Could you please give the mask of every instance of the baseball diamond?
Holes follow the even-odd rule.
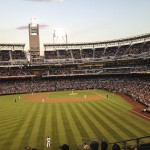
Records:
[[[93,138],[106,140],[110,142],[113,142],[125,139],[128,139],[137,137],[146,136],[150,134],[149,125],[150,127],[150,122],[148,118],[145,118],[132,112],[136,106],[130,98],[125,97],[102,90],[84,90],[80,91],[74,91],[77,95],[68,96],[71,91],[52,92],[15,95],[3,96],[0,97],[0,134],[1,132],[0,141],[0,149],[5,149],[9,150],[14,149],[20,149],[28,145],[35,147],[40,150],[46,150],[45,139],[49,134],[51,138],[51,145],[52,149],[57,149],[57,145],[60,145],[64,143],[68,143],[70,145],[71,149],[75,148],[79,144],[80,144],[83,138]],[[85,93],[87,95],[87,99],[85,101],[84,97]],[[45,104],[40,100],[43,98],[45,99]],[[109,95],[109,99],[106,98],[106,95]],[[14,99],[18,100],[15,104]],[[8,141],[7,139],[12,139]]]

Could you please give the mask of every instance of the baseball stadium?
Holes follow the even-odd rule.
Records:
[[[43,55],[41,55],[40,34],[40,25],[35,18],[32,18],[30,23],[27,25],[27,29],[29,44],[29,50],[26,49],[26,44],[16,43],[2,43],[0,40],[0,150],[67,150],[150,150],[150,33],[109,40],[93,42],[92,38],[90,42],[68,42],[69,38],[66,30],[61,30],[61,37],[64,41],[60,43],[56,42],[60,35],[60,30],[54,30],[53,35],[53,42],[43,44]]]

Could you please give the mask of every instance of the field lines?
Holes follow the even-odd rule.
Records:
[[[117,95],[114,93],[108,91],[98,90],[91,90],[89,91],[94,93],[92,94],[96,93],[94,94],[100,97],[103,96],[104,96],[106,100],[110,100],[110,101],[114,102],[114,103],[119,105],[122,106],[123,106],[127,109],[132,109],[132,106],[121,97],[122,96]],[[108,94],[108,99],[106,97]]]
[[[149,120],[150,120],[150,118],[139,113],[133,110],[131,110],[132,107],[128,105],[130,104],[126,103],[128,102],[122,101],[122,99],[119,95],[120,99],[114,97],[114,96],[116,95],[114,95],[111,93],[110,92],[108,100],[115,104],[120,106],[128,110],[132,111],[132,112],[141,116]],[[95,91],[89,90],[90,92],[100,97],[102,97],[99,93],[98,95],[98,90],[93,90]],[[114,99],[114,98],[115,98],[115,102]]]
[[[122,105],[117,102],[115,102],[111,99],[109,99],[111,102],[122,107],[123,107],[128,110],[132,111],[132,112],[141,116],[149,120],[150,120],[150,118],[139,113],[133,110],[129,110],[131,109],[127,107]]]
[[[95,95],[99,96],[101,98],[106,99],[106,94],[105,96],[96,92],[99,90],[89,90],[89,92],[94,94]]]
[[[122,124],[126,129],[123,130],[127,132],[126,133],[130,136],[130,138],[140,137],[144,135],[142,134],[147,135],[149,135],[150,134],[149,130],[149,126],[150,126],[147,120],[144,119],[140,117],[135,115],[129,111],[128,112],[125,108],[124,110],[119,107],[120,106],[113,104],[115,103],[110,103],[108,102],[106,106],[105,104],[105,107],[109,108],[109,107],[113,108],[111,114],[112,118],[115,118],[115,115],[118,119],[116,120],[120,120],[120,124],[122,121]],[[103,105],[103,108],[104,106],[102,102],[100,105]],[[114,113],[114,117],[113,115]],[[121,112],[123,113],[120,113]]]
[[[104,106],[107,108],[113,108],[112,111],[116,117],[117,117],[121,118],[119,119],[126,123],[128,123],[128,126],[133,127],[135,129],[139,127],[140,127],[139,131],[142,133],[146,131],[144,130],[149,128],[149,125],[148,125],[146,120],[139,117],[133,114],[129,111],[128,111],[125,109],[123,109],[117,105],[113,104],[115,103],[111,103],[108,101],[106,101],[107,105]],[[103,103],[100,103],[100,105],[103,105]],[[144,127],[143,125],[144,123]]]

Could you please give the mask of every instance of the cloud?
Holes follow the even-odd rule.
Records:
[[[24,30],[28,29],[28,26],[20,26],[15,29],[19,30]],[[40,30],[41,29],[44,29],[49,27],[49,25],[43,24],[39,25]]]
[[[48,26],[50,25],[42,24],[40,25],[39,25],[41,29],[46,28],[50,27]]]
[[[40,2],[63,2],[65,0],[25,0],[27,1]]]
[[[28,29],[28,26],[20,26],[15,29],[21,30]]]

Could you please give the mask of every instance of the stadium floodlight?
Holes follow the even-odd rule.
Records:
[[[54,33],[55,38],[56,36],[61,37],[66,36],[67,33],[65,29],[56,29],[55,28]]]
[[[67,44],[68,40],[67,42],[67,30],[65,29],[55,29],[53,33],[53,44],[58,43],[63,43]]]
[[[33,27],[37,27],[37,18],[33,17],[32,16],[30,23],[31,21],[31,26]]]
[[[31,18],[31,19],[30,23],[31,21],[30,26],[29,29],[30,27],[30,34],[33,35],[37,35],[38,33],[38,27],[37,18]]]

